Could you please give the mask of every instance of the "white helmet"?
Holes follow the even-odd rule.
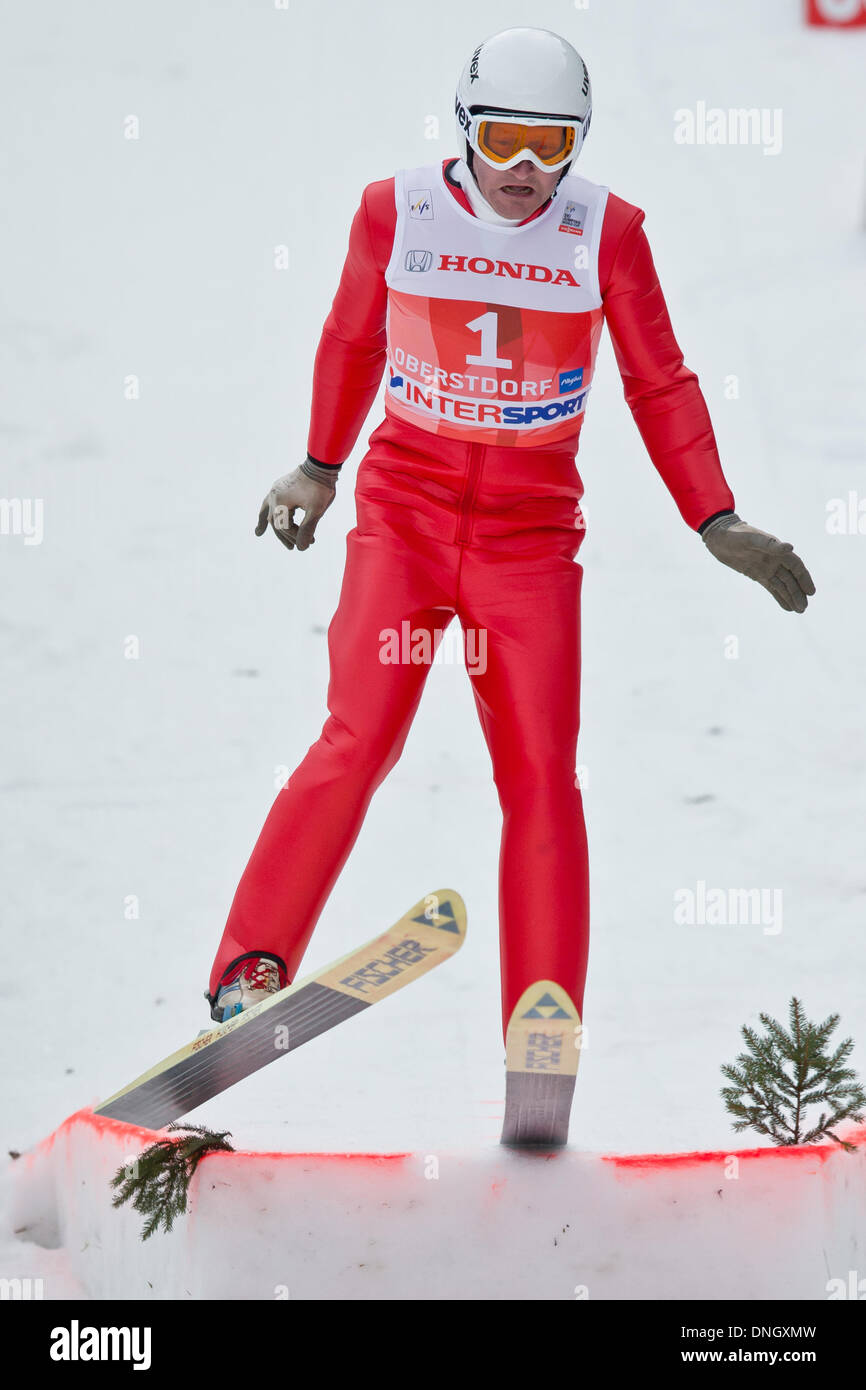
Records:
[[[526,27],[507,29],[482,41],[466,64],[458,82],[455,110],[462,157],[470,168],[475,153],[491,166],[504,171],[526,157],[547,173],[561,168],[561,178],[580,151],[591,120],[591,87],[586,64],[569,42],[548,30]],[[485,121],[484,116],[496,117],[495,121]]]

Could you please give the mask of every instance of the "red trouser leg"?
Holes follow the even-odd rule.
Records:
[[[572,458],[562,453],[502,448],[479,451],[388,422],[374,433],[356,485],[359,524],[347,538],[347,561],[338,609],[329,629],[330,675],[327,721],[320,737],[276,799],[237,890],[210,980],[211,994],[229,962],[251,950],[270,951],[284,958],[292,980],[325,902],[357,836],[373,792],[400,757],[430,665],[378,660],[383,629],[443,630],[455,612],[474,638],[467,662],[504,817],[500,861],[500,945],[504,1031],[518,997],[535,980],[549,977],[568,991],[582,1017],[588,943],[588,874],[586,836],[575,767],[579,712],[579,605],[582,570],[574,560],[580,537],[574,523],[581,489]]]
[[[579,722],[579,609],[582,567],[564,555],[508,558],[469,547],[461,566],[458,610],[463,629],[474,629],[467,655],[479,654],[478,669],[470,672],[476,704],[490,755],[503,816],[499,879],[500,939],[503,1033],[519,996],[537,979],[552,979],[568,991],[582,1018],[589,935],[588,853],[581,794],[576,784],[576,750]]]
[[[318,918],[357,837],[373,793],[400,756],[430,668],[429,664],[382,662],[382,630],[399,628],[408,618],[413,635],[427,628],[433,645],[455,613],[441,584],[448,581],[448,565],[440,561],[438,568],[391,537],[361,536],[355,527],[347,536],[347,558],[339,604],[328,630],[330,669],[327,718],[321,733],[274,802],[237,889],[210,977],[212,996],[230,961],[250,951],[274,952],[285,961],[289,980],[293,980]]]

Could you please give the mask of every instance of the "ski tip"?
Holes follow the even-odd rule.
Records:
[[[582,1023],[575,1004],[565,989],[554,981],[543,979],[534,982],[521,995],[511,1014],[506,1035],[506,1067],[509,1072],[551,1072],[570,1075],[576,1074],[582,1040]]]
[[[571,997],[563,987],[554,981],[547,979],[538,979],[526,988],[518,1000],[510,1016],[509,1027],[518,1025],[525,1020],[530,1022],[542,1019],[567,1019],[574,1023],[580,1023],[578,1011]]]
[[[444,888],[426,894],[408,914],[409,920],[451,937],[451,950],[458,950],[466,936],[467,917],[466,908],[463,898],[456,890]]]

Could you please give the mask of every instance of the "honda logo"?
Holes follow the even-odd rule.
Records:
[[[410,272],[423,272],[427,271],[431,268],[433,261],[433,253],[429,250],[421,250],[415,249],[407,251],[404,263],[406,270]]]

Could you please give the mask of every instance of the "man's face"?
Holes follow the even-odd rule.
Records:
[[[527,218],[547,200],[556,186],[562,171],[544,172],[528,159],[519,162],[506,171],[494,169],[476,155],[473,161],[473,173],[481,193],[494,210],[502,216],[510,219]]]

